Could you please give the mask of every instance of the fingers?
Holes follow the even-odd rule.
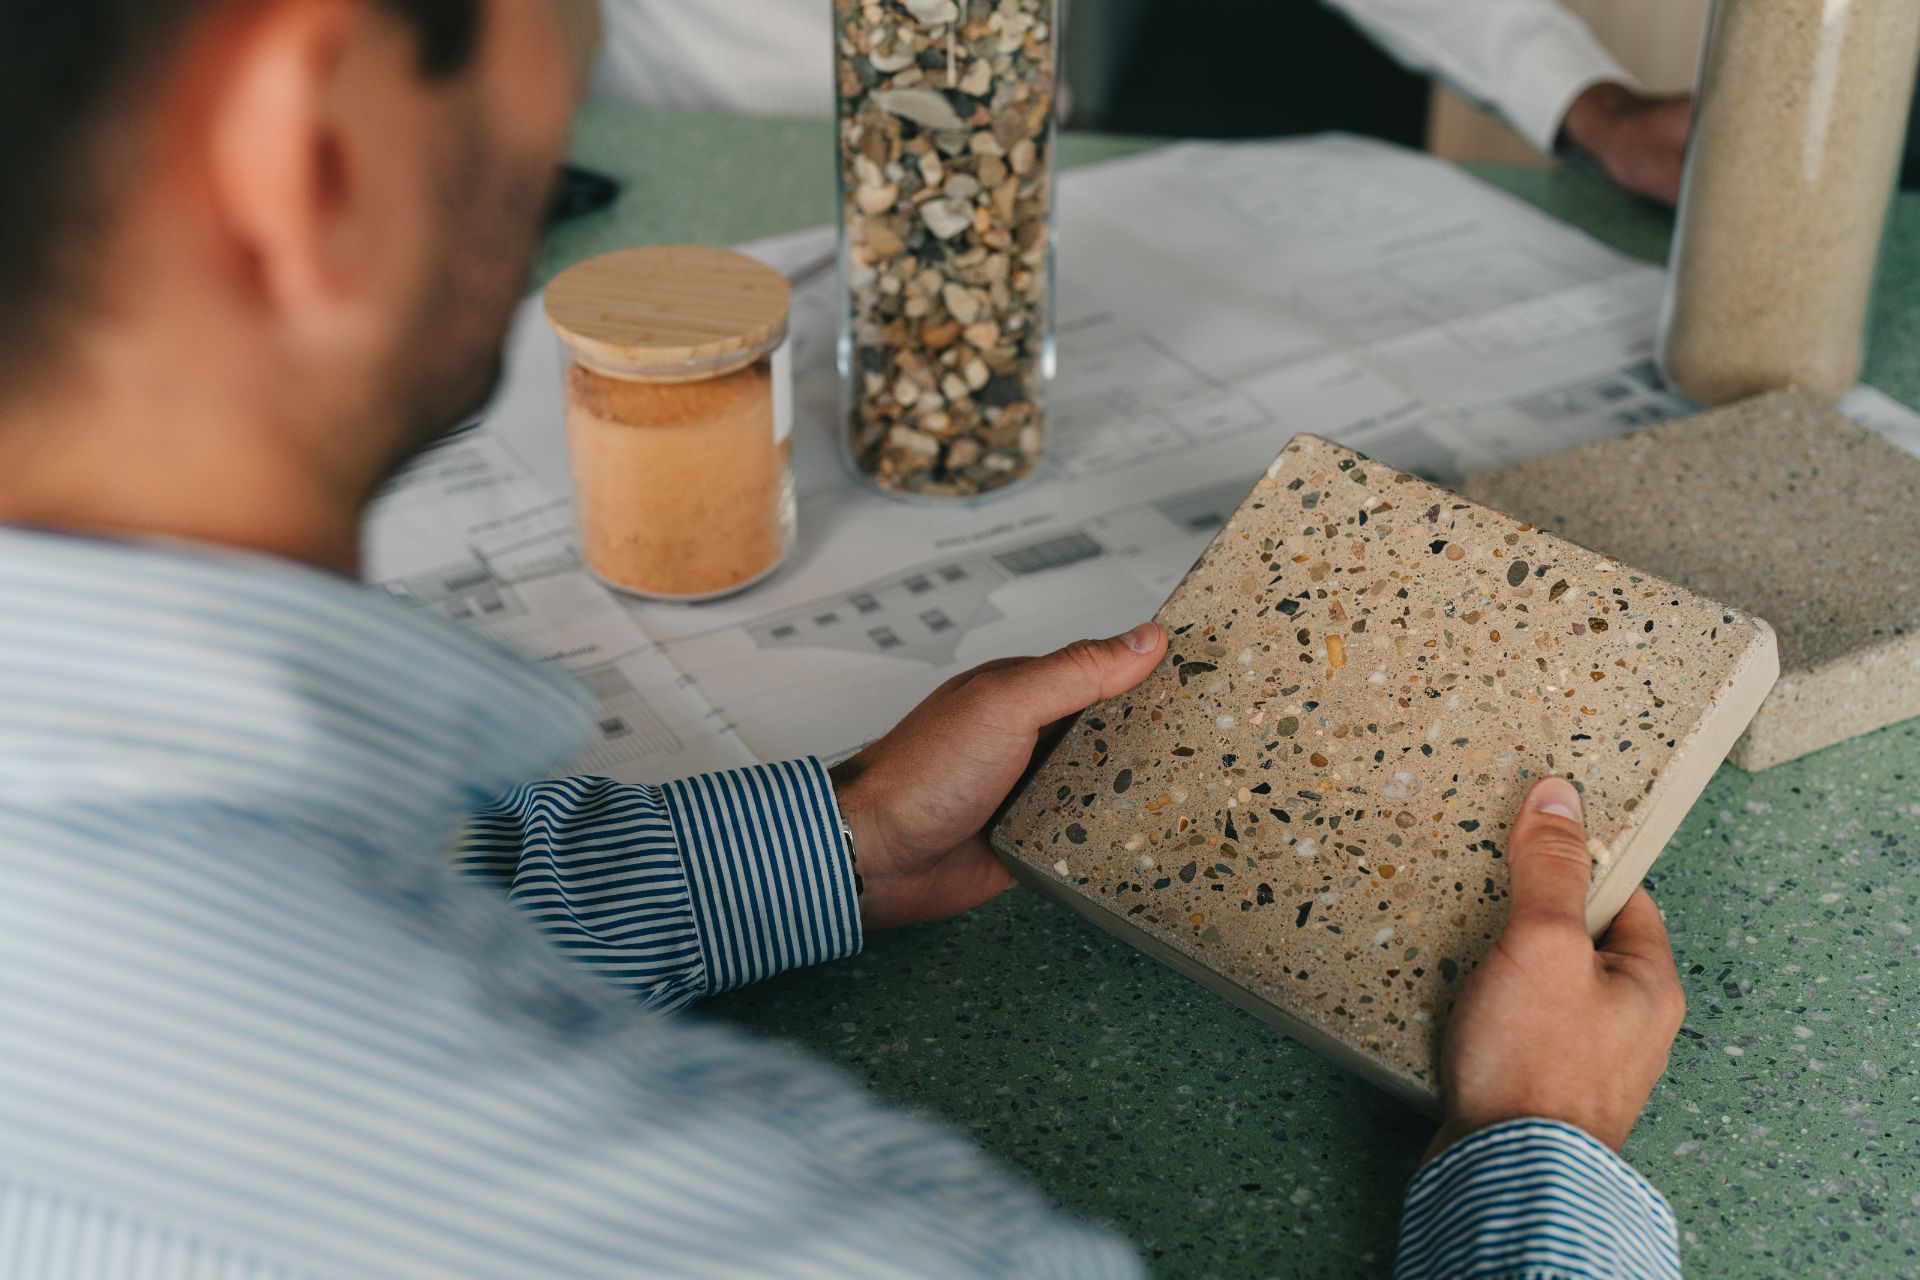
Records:
[[[1644,888],[1638,888],[1623,907],[1599,945],[1602,955],[1615,958],[1614,972],[1637,984],[1648,996],[1669,1045],[1684,1021],[1687,1003],[1684,989],[1669,943],[1666,927],[1655,903]]]
[[[1573,924],[1585,932],[1585,911],[1591,863],[1578,793],[1566,779],[1550,777],[1540,780],[1527,795],[1512,826],[1508,847],[1511,894],[1510,927],[1546,924]]]
[[[1037,735],[1037,753],[1043,753],[1059,742],[1073,722],[1071,717],[1065,717],[1042,726]]]
[[[950,677],[939,685],[928,697],[928,701],[956,691],[984,674],[1029,662],[1034,659],[1024,657],[1007,657],[989,660]]]
[[[1122,635],[1108,639],[1079,641],[1048,655],[981,673],[971,684],[981,697],[993,699],[1001,715],[1017,719],[1036,731],[1054,721],[1075,714],[1095,702],[1127,691],[1147,676],[1164,656],[1167,641],[1164,629],[1147,622]]]
[[[1680,985],[1680,971],[1667,938],[1667,924],[1645,889],[1636,889],[1599,942],[1601,954],[1633,962],[1629,969],[1664,1005],[1675,1028],[1686,1015],[1686,994]]]
[[[1662,963],[1671,968],[1673,964],[1670,942],[1663,918],[1649,893],[1643,887],[1636,890],[1614,920],[1599,945],[1602,951],[1641,960]]]
[[[1071,717],[1053,721],[1039,729],[1034,750],[1021,772],[1019,782],[1012,788],[996,813],[996,817],[1013,803],[1021,790],[1038,769],[1049,753],[1065,734],[1072,722]]]
[[[1659,115],[1660,125],[1672,141],[1684,146],[1692,125],[1693,101],[1689,95],[1665,100],[1661,105]]]

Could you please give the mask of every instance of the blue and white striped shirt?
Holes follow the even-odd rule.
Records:
[[[800,761],[647,789],[588,779],[523,785],[562,766],[584,740],[588,707],[574,689],[456,628],[319,572],[259,558],[0,529],[0,1272],[7,1280],[702,1275],[1133,1276],[1139,1264],[1123,1241],[1059,1213],[955,1132],[878,1103],[841,1075],[797,1053],[666,1011],[710,993],[859,949],[861,928],[831,788],[817,761]],[[1661,1198],[1601,1146],[1566,1127],[1528,1121],[1480,1134],[1428,1166],[1409,1191],[1399,1275],[1677,1275],[1673,1218]],[[465,823],[460,875],[446,856]]]

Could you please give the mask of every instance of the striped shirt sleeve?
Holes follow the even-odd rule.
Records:
[[[1426,1166],[1411,1183],[1404,1199],[1395,1280],[1490,1278],[1502,1280],[1552,1280],[1577,1277],[1595,1280],[1678,1280],[1681,1274],[1675,1216],[1665,1199],[1620,1158],[1580,1129],[1553,1120],[1519,1120],[1489,1128],[1460,1141]]]
[[[696,777],[656,787],[583,777],[523,785],[474,817],[455,857],[462,871],[505,885],[511,898],[566,953],[652,1005],[670,1009],[792,969],[855,954],[862,939],[853,871],[830,781],[819,760],[806,759]]]

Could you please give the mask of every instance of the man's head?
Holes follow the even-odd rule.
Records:
[[[242,502],[231,489],[312,482],[340,502],[359,503],[389,469],[482,400],[493,382],[500,343],[531,258],[574,96],[562,8],[579,0],[49,0],[0,6],[0,434],[0,456],[17,480],[0,479],[0,518],[134,530],[167,523],[147,497],[104,500],[140,472],[205,489],[205,503]],[[207,537],[245,543],[247,517],[208,518]]]

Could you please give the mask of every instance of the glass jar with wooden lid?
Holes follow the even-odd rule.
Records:
[[[736,592],[769,575],[781,564],[795,540],[796,512],[790,457],[792,403],[788,335],[791,289],[785,277],[764,263],[728,250],[702,246],[656,246],[617,251],[578,264],[558,276],[545,291],[545,314],[565,346],[565,419],[582,553],[590,570],[607,585],[654,600],[702,601]]]

